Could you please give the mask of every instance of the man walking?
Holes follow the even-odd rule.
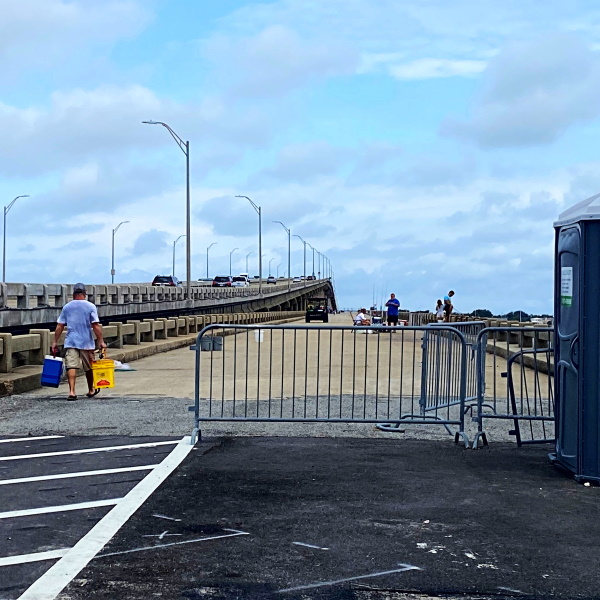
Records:
[[[454,308],[451,299],[454,295],[455,292],[452,290],[450,290],[447,295],[444,296],[443,304],[444,312],[444,322],[450,322],[450,316]]]
[[[392,325],[397,326],[399,313],[400,303],[396,297],[394,293],[391,293],[390,298],[386,303],[387,311],[387,322],[388,326]]]
[[[88,385],[87,398],[95,397],[100,390],[94,388],[91,364],[95,347],[92,331],[95,335],[100,348],[106,348],[96,308],[94,304],[86,300],[87,293],[84,283],[76,283],[73,289],[73,299],[64,306],[59,317],[52,345],[53,354],[57,351],[59,339],[66,325],[67,333],[64,345],[66,351],[65,360],[69,390],[68,400],[77,400],[75,389],[77,370],[83,367]]]

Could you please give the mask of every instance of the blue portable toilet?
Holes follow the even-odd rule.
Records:
[[[556,423],[556,451],[550,458],[561,466],[572,472],[578,481],[600,481],[600,193],[577,204],[560,214],[555,224],[555,274],[554,299]]]

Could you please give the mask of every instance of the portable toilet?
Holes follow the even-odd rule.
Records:
[[[555,224],[555,284],[554,288],[555,360],[554,370],[556,402],[556,450],[551,459],[574,474],[578,481],[600,481],[600,193],[577,204],[560,214]]]

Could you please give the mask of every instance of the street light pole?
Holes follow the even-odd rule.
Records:
[[[258,234],[259,238],[258,248],[259,264],[259,296],[262,296],[262,234],[261,230],[262,226],[261,207],[252,201],[249,197],[241,195],[235,196],[239,198],[244,198],[248,200],[257,213],[259,222]]]
[[[185,234],[181,234],[173,243],[173,263],[172,272],[173,278],[175,275],[175,248],[178,241],[183,237],[185,237]]]
[[[144,124],[160,125],[166,128],[186,157],[186,248],[186,297],[189,301],[192,297],[191,292],[191,210],[190,187],[190,146],[189,141],[185,141],[172,130],[170,126],[163,122],[158,122],[150,120],[141,122]]]
[[[216,244],[216,242],[212,242],[207,248],[206,259],[206,277],[208,280],[209,276],[209,252],[210,248]]]
[[[315,249],[311,244],[307,242],[307,244],[311,247],[312,251],[312,276],[315,277],[315,259],[314,252],[315,254]]]
[[[271,275],[271,264],[274,259],[275,261],[275,258],[271,258],[269,261],[269,266],[268,273],[270,277]]]
[[[240,248],[235,248],[230,252],[229,267],[229,275],[232,276],[232,256],[233,252],[234,252]]]
[[[246,271],[245,271],[248,275],[249,277],[248,262],[248,257],[255,252],[251,251],[246,256]]]
[[[294,233],[294,237],[298,237],[302,242],[303,244],[304,255],[303,256],[303,267],[304,285],[306,285],[306,248],[307,242],[303,240],[304,239],[300,236]]]
[[[112,251],[111,274],[111,283],[114,284],[115,268],[115,264],[114,260],[115,256],[115,246],[114,242],[116,233],[120,227],[124,224],[129,223],[129,221],[125,221],[118,224],[117,227],[112,230]]]
[[[288,292],[291,288],[291,230],[284,225],[281,221],[274,221],[275,223],[279,223],[284,229],[287,233],[288,237],[288,267],[287,271],[288,275]]]
[[[29,195],[19,195],[12,200],[9,205],[5,206],[4,209],[3,235],[3,255],[2,278],[2,282],[6,282],[6,217],[8,213],[17,200],[21,198],[29,197]]]

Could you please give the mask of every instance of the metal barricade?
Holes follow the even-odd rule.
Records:
[[[484,420],[511,420],[514,427],[508,433],[515,436],[518,445],[549,442],[553,441],[554,399],[553,329],[546,327],[493,327],[483,329],[477,336],[477,431],[473,444],[476,448],[480,440],[487,445],[489,429],[497,427],[490,424],[487,430],[484,426]]]
[[[379,327],[288,325],[263,325],[259,326],[216,324],[205,328],[198,334],[196,348],[196,369],[193,442],[201,435],[201,422],[219,421],[321,422],[332,423],[372,423],[393,428],[399,424],[441,424],[468,446],[464,423],[468,345],[463,334],[451,325],[436,324],[434,332],[431,327]],[[213,350],[220,345],[206,339],[222,336],[222,350]],[[437,376],[442,384],[434,383]]]

